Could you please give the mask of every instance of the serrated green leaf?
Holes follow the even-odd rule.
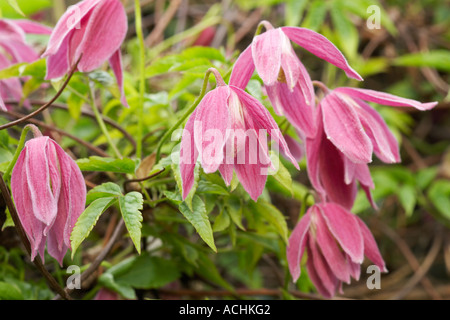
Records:
[[[212,228],[208,217],[206,213],[206,209],[205,205],[202,200],[199,196],[195,195],[193,198],[192,205],[193,210],[190,210],[186,203],[182,202],[179,207],[180,211],[183,215],[193,226],[203,240],[213,251],[217,252],[217,249],[215,245],[214,240]]]
[[[77,221],[73,229],[70,237],[72,252],[72,260],[74,256],[77,249],[82,242],[87,238],[100,217],[117,199],[113,197],[106,197],[104,198],[100,198],[92,202],[84,211],[80,216]]]
[[[79,159],[76,161],[81,171],[97,171],[123,173],[134,174],[138,164],[135,160],[127,158],[122,159],[118,159],[103,157],[93,156],[88,158]]]
[[[141,211],[139,211],[143,209],[143,197],[141,193],[137,192],[131,192],[123,196],[119,196],[119,205],[122,216],[125,222],[125,225],[138,253],[141,254],[141,231],[142,225],[141,223],[143,219]]]
[[[112,182],[108,182],[97,186],[93,188],[87,193],[86,204],[88,205],[94,201],[94,200],[105,197],[117,197],[122,195],[122,192],[120,186]]]

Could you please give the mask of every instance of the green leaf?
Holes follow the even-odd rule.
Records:
[[[406,54],[397,58],[393,62],[393,64],[398,66],[417,67],[427,67],[434,68],[440,71],[450,72],[450,52],[446,50],[432,50],[434,51],[416,53]]]
[[[118,293],[123,297],[127,299],[134,300],[136,299],[136,296],[135,291],[131,286],[117,283],[115,280],[114,275],[110,273],[103,273],[99,278],[99,283],[105,287],[113,291]]]
[[[139,211],[143,209],[143,197],[141,193],[137,192],[131,192],[123,196],[119,196],[119,205],[126,227],[133,242],[139,254],[141,253],[141,231],[142,225],[141,223],[143,219],[141,211]]]
[[[336,1],[332,6],[330,12],[333,23],[334,28],[337,34],[339,42],[338,46],[339,46],[347,57],[352,58],[356,57],[359,40],[359,35],[357,30],[355,26],[349,19],[345,14],[340,5]]]
[[[122,194],[121,187],[116,184],[112,182],[107,182],[95,187],[88,192],[87,195],[86,204],[88,205],[94,201],[94,200],[105,197],[114,197],[121,196]]]
[[[230,221],[231,221],[230,217],[226,212],[225,210],[222,210],[218,216],[216,218],[213,225],[213,232],[219,232],[224,230],[230,226]]]
[[[20,8],[23,14],[18,13],[15,9],[11,6],[10,1],[12,2],[12,0],[5,1],[0,1],[0,10],[5,18],[23,18],[23,15],[29,16],[37,12],[47,8],[51,7],[51,0],[14,0]]]
[[[399,189],[398,194],[398,195],[400,202],[405,210],[405,212],[407,216],[411,216],[414,210],[416,203],[417,193],[413,185],[404,185]]]
[[[80,216],[77,221],[73,229],[70,237],[72,250],[72,260],[74,256],[76,251],[79,246],[88,236],[97,222],[99,218],[116,200],[114,197],[107,197],[103,198],[100,198],[92,202],[84,211]]]
[[[139,289],[153,289],[162,287],[174,281],[180,277],[180,273],[176,265],[172,260],[168,260],[158,257],[152,257],[147,253],[143,253],[142,255],[136,258],[130,268],[122,275],[115,277],[115,280],[119,285],[128,286]]]
[[[274,173],[270,168],[269,170],[269,174],[276,180],[293,196],[294,193],[293,188],[292,178],[289,172],[286,167],[285,167],[277,156],[273,153],[271,153],[271,160],[275,167],[278,167],[278,171],[277,169]]]
[[[326,14],[328,5],[327,2],[316,0],[312,2],[311,2],[309,7],[307,11],[307,14],[301,26],[307,28],[311,29],[315,31],[318,31],[322,25],[325,19]]]
[[[445,218],[450,219],[450,181],[446,180],[438,180],[429,188],[428,195],[430,200],[436,208]]]
[[[309,1],[305,0],[287,0],[286,3],[285,18],[287,27],[288,26],[297,26],[300,24],[306,3]]]
[[[24,298],[19,288],[12,284],[5,282],[0,282],[0,300],[23,300]]]
[[[206,213],[206,208],[204,203],[199,196],[195,195],[193,198],[192,205],[193,210],[189,209],[189,208],[185,202],[182,202],[179,207],[180,211],[183,215],[193,226],[200,236],[205,242],[213,251],[217,252],[217,249],[215,245],[214,240],[212,228],[208,217]]]
[[[250,202],[249,206],[255,215],[260,215],[266,219],[271,225],[273,225],[286,244],[288,243],[288,230],[285,218],[283,214],[273,205],[259,198],[257,202]]]
[[[123,173],[134,174],[137,166],[138,165],[136,161],[128,158],[121,159],[117,159],[104,157],[93,156],[88,158],[79,159],[76,161],[81,171],[97,171]]]
[[[416,185],[417,185],[419,189],[423,190],[427,188],[435,178],[437,176],[438,172],[438,168],[436,167],[429,167],[431,168],[426,168],[419,171],[417,173],[415,176],[416,180]]]
[[[7,0],[8,4],[18,13],[23,16],[25,16],[25,15],[22,11],[16,0]]]

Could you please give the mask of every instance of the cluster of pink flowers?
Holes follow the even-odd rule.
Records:
[[[304,28],[290,27],[274,28],[267,22],[261,22],[267,30],[256,37],[235,63],[228,86],[214,68],[217,86],[206,95],[187,121],[181,143],[180,158],[183,200],[187,197],[194,184],[194,169],[198,159],[205,173],[219,172],[228,186],[234,174],[255,202],[263,191],[267,180],[267,168],[273,167],[266,137],[259,132],[268,133],[283,155],[299,170],[298,161],[306,152],[308,176],[320,199],[300,220],[292,232],[287,249],[289,268],[294,281],[299,278],[301,261],[306,250],[308,274],[319,292],[326,297],[331,297],[353,278],[358,280],[364,255],[383,271],[387,269],[373,236],[362,220],[350,212],[355,200],[358,182],[375,208],[370,192],[374,187],[368,166],[374,153],[382,162],[391,163],[400,162],[398,143],[382,118],[366,101],[393,106],[405,106],[425,110],[433,108],[437,103],[423,103],[367,89],[347,88],[326,89],[321,100],[316,95],[311,77],[293,49],[291,41],[320,58],[340,68],[351,78],[362,80],[359,74],[352,69],[340,51],[324,36]],[[61,262],[70,245],[70,234],[76,221],[84,209],[86,190],[82,174],[74,161],[53,140],[38,135],[26,144],[12,173],[11,187],[18,213],[32,246],[32,258],[39,254],[43,257],[46,243],[49,254]],[[124,91],[120,48],[127,31],[127,18],[120,0],[84,0],[69,9],[61,18],[51,34],[48,46],[43,56],[47,58],[47,79],[63,77],[76,64],[79,71],[90,72],[108,61],[116,77],[122,96],[121,102],[127,107]],[[0,20],[0,69],[19,62],[30,62],[39,58],[37,54],[25,41],[25,33],[50,33],[48,28],[31,22]],[[262,103],[244,90],[256,70],[263,83],[265,91],[276,113],[285,117],[298,133],[304,145],[300,147],[291,137],[282,135],[277,123]],[[0,97],[21,100],[21,85],[18,79],[0,80]],[[258,146],[258,155],[251,148],[250,139]],[[0,109],[5,107],[0,98]],[[238,136],[245,132],[244,140]]]
[[[319,202],[310,208],[295,227],[289,240],[287,254],[290,272],[295,281],[299,278],[301,261],[306,249],[308,275],[320,293],[326,297],[333,297],[351,278],[359,279],[361,264],[365,255],[383,272],[387,270],[372,234],[362,220],[350,212],[356,197],[358,182],[375,209],[376,207],[370,192],[374,187],[368,165],[372,160],[373,152],[382,162],[391,163],[400,162],[398,143],[382,118],[366,101],[387,105],[413,107],[420,110],[430,110],[436,103],[423,103],[368,89],[346,88],[327,89],[322,83],[326,95],[319,101],[309,74],[291,46],[291,40],[318,57],[340,68],[351,78],[362,80],[359,74],[351,68],[342,53],[328,40],[316,32],[304,28],[290,27],[274,28],[264,20],[266,32],[255,36],[250,46],[244,50],[235,63],[228,86],[216,75],[218,87],[208,94],[187,122],[181,145],[181,161],[180,166],[183,183],[183,199],[187,196],[192,187],[196,160],[200,153],[200,162],[205,172],[219,171],[228,185],[234,170],[243,187],[255,201],[262,194],[267,178],[267,171],[260,170],[271,165],[267,152],[259,152],[260,160],[249,164],[249,147],[245,140],[236,144],[236,135],[225,134],[227,128],[250,130],[257,136],[256,130],[263,129],[275,136],[281,152],[298,167],[289,147],[293,146],[296,154],[301,156],[303,152],[296,143],[288,142],[280,133],[275,121],[261,103],[244,91],[255,70],[263,82],[265,91],[276,113],[284,116],[296,130],[303,141],[310,181],[319,196]],[[201,124],[202,128],[223,130],[222,139],[205,139],[206,133],[195,128]],[[229,161],[229,154],[223,151],[228,144],[234,145],[234,163]],[[235,163],[240,152],[247,153],[247,162]],[[267,143],[258,136],[259,146],[262,150],[267,151]]]

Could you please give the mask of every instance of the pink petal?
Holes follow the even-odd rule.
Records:
[[[294,87],[297,83],[302,73],[306,73],[309,79],[307,72],[302,63],[301,63],[293,49],[289,39],[283,32],[280,32],[281,44],[282,51],[281,56],[281,66],[284,75],[285,81],[290,91],[292,91]],[[277,81],[280,81],[279,77]],[[311,86],[312,89],[312,83]]]
[[[296,282],[300,276],[301,272],[301,260],[303,256],[306,246],[306,239],[309,229],[311,220],[311,216],[310,212],[316,207],[311,207],[305,215],[301,219],[297,224],[291,234],[289,238],[287,249],[287,259],[290,272],[294,282]]]
[[[389,129],[384,120],[376,111],[366,103],[362,101],[356,101],[360,107],[356,109],[359,115],[361,122],[373,144],[374,148],[374,152],[380,160],[386,163],[397,163],[401,161],[400,156],[398,143],[395,137]]]
[[[229,86],[230,85],[243,89],[246,87],[254,72],[255,68],[252,55],[251,44],[240,54],[233,67],[229,82]]]
[[[335,91],[347,94],[347,95],[364,100],[384,105],[394,106],[401,107],[403,106],[408,107],[413,107],[419,110],[429,110],[433,108],[437,105],[437,102],[423,103],[410,99],[400,97],[386,93],[367,89],[352,88],[346,87],[340,87],[342,88],[335,89]]]
[[[110,65],[114,73],[120,91],[121,97],[121,101],[124,106],[128,108],[129,106],[127,102],[126,97],[124,92],[123,75],[123,70],[121,53],[120,49],[113,54],[109,60]]]
[[[219,166],[219,171],[221,174],[227,186],[229,186],[231,183],[233,176],[234,165],[224,163]]]
[[[230,94],[230,89],[226,86],[220,86],[206,94],[196,109],[196,114],[194,126],[195,143],[198,151],[199,149],[201,163],[203,168],[206,173],[211,173],[217,171],[219,167],[223,162],[224,154],[223,155],[224,148],[227,138],[227,130],[231,125],[231,119],[228,107],[228,98]]]
[[[343,70],[348,76],[357,80],[362,80],[361,76],[351,68],[343,55],[336,47],[336,46],[325,37],[320,34],[306,28],[292,27],[281,27],[282,31],[293,41],[303,48],[320,58],[325,60]]]
[[[252,54],[255,67],[259,75],[265,84],[272,85],[276,82],[280,71],[281,65],[282,37],[281,30],[277,29],[271,29],[253,38],[253,41],[251,47]]]
[[[45,247],[45,237],[43,237],[43,233],[45,225],[34,216],[34,205],[31,198],[28,186],[26,167],[26,148],[24,148],[20,154],[12,172],[11,179],[11,191],[20,221],[29,240],[32,252],[31,255],[33,261],[43,243]]]
[[[262,194],[266,183],[267,177],[267,169],[270,164],[263,163],[262,159],[251,152],[250,145],[251,143],[249,138],[249,142],[245,144],[245,149],[242,150],[237,154],[234,166],[235,171],[238,179],[243,187],[254,201],[257,201],[258,197]]]
[[[0,95],[0,110],[7,111],[7,110],[2,98],[1,97]],[[0,85],[1,87],[1,82]]]
[[[343,282],[350,283],[350,277],[351,271],[345,257],[345,253],[341,251],[335,239],[328,228],[328,227],[321,213],[316,215],[314,220],[316,228],[316,241],[321,250],[322,254],[330,268],[336,277]],[[319,206],[319,210],[321,210]]]
[[[305,100],[309,94],[304,92],[301,87],[300,82],[290,91],[286,83],[279,82],[271,86],[266,86],[268,96],[277,113],[280,114],[279,110],[282,110],[281,114],[285,115],[287,119],[294,127],[302,132],[306,136],[314,136],[316,129],[315,109],[313,100]]]
[[[357,217],[340,206],[334,203],[326,203],[321,205],[322,211],[321,211],[328,227],[342,248],[351,258],[356,263],[362,263],[364,258],[364,242],[359,226]]]
[[[303,157],[305,155],[305,151],[304,144],[298,141],[292,137],[286,134],[287,135],[283,135],[284,138],[287,144],[288,148],[291,152],[292,156],[297,160],[295,161],[300,161]],[[287,158],[288,158],[287,155],[282,154]]]
[[[53,55],[57,53],[70,33],[75,30],[81,28],[81,21],[97,4],[104,0],[86,0],[80,2],[75,5],[68,8],[68,9],[59,20],[54,28],[49,40],[49,43],[46,50],[42,56],[45,57]]]
[[[288,158],[294,165],[298,170],[299,168],[298,163],[292,155],[288,148],[287,144],[282,135],[280,129],[268,110],[256,99],[237,87],[230,86],[231,89],[237,94],[245,109],[248,114],[255,125],[255,129],[260,130],[266,130],[269,134],[275,143],[279,146],[281,151],[286,154]]]
[[[74,63],[82,53],[83,57],[78,65],[78,69],[82,72],[89,72],[99,67],[115,53],[120,47],[126,35],[128,26],[127,17],[123,6],[119,0],[102,0],[93,10],[88,20],[88,24],[84,27],[86,28],[83,39],[80,43],[73,58]]]
[[[332,143],[352,161],[356,163],[370,163],[372,159],[373,146],[362,125],[354,108],[337,94],[331,93],[324,98],[321,103],[324,127],[327,137]]]
[[[47,59],[47,69],[45,79],[48,80],[62,77],[70,70],[68,50],[68,44],[70,37],[68,37],[61,46],[60,50],[55,53],[56,54],[50,55]]]
[[[361,219],[357,219],[364,241],[364,253],[367,257],[370,260],[379,267],[382,272],[387,272],[386,266],[384,261],[379,250],[375,240],[371,232],[366,225]]]
[[[28,186],[34,210],[33,211],[36,218],[44,223],[47,227],[44,236],[52,225],[57,215],[57,200],[50,185],[49,159],[47,157],[46,151],[49,141],[49,137],[39,137],[28,141],[26,144],[26,149],[25,169],[27,176]]]
[[[11,37],[1,41],[0,46],[4,48],[4,49],[12,58],[11,62],[13,63],[32,62],[36,61],[39,57],[39,56],[32,47],[29,46],[25,43],[20,40],[14,39]]]
[[[307,250],[308,258],[307,262],[307,266],[308,274],[311,280],[316,287],[320,294],[327,298],[332,298],[335,294],[337,290],[339,285],[339,281],[334,274],[328,265],[314,240],[313,240],[311,235],[308,239]]]
[[[17,19],[19,20],[9,20],[21,28],[25,33],[30,34],[37,34],[50,35],[52,32],[52,28],[46,26],[29,20],[21,19]]]
[[[195,146],[194,131],[194,124],[196,116],[196,110],[191,115],[186,124],[183,133],[181,141],[180,154],[180,171],[182,183],[182,196],[184,200],[187,197],[194,183],[194,171],[197,159],[199,154]]]

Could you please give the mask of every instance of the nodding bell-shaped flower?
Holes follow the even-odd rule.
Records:
[[[84,179],[80,170],[74,160],[54,141],[46,136],[39,136],[35,134],[35,138],[28,140],[23,149],[12,172],[11,181],[12,194],[20,220],[30,242],[32,252],[31,257],[33,261],[38,253],[44,261],[44,252],[46,243],[48,253],[62,265],[62,261],[67,251],[70,247],[70,235],[78,218],[84,210],[86,199],[86,189]]]
[[[308,72],[296,55],[291,44],[291,40],[317,56],[344,70],[349,77],[361,80],[363,79],[350,67],[342,53],[325,37],[309,29],[294,27],[287,27],[275,28],[266,21],[260,23],[265,27],[267,31],[254,37],[252,43],[239,57],[235,64],[230,79],[230,84],[241,88],[245,88],[255,69],[263,81],[269,98],[277,114],[286,116],[290,123],[303,132],[305,136],[311,136],[315,134],[315,96],[313,86]]]
[[[90,72],[100,67],[104,62],[108,61],[115,75],[121,94],[121,101],[124,105],[128,106],[124,93],[123,82],[123,71],[120,47],[125,38],[128,26],[126,13],[122,4],[119,0],[84,0],[70,7],[60,19],[54,29],[43,57],[47,57],[47,70],[46,79],[52,79],[64,76],[81,57],[76,69],[82,72]]]
[[[233,177],[233,169],[244,188],[255,202],[261,194],[265,186],[269,167],[274,167],[269,155],[267,137],[268,133],[272,138],[272,146],[276,145],[289,159],[299,169],[298,163],[291,154],[278,126],[267,109],[256,99],[238,87],[226,85],[217,70],[210,68],[216,77],[217,87],[206,94],[188,120],[182,135],[180,154],[180,169],[182,181],[183,199],[187,197],[194,183],[194,169],[198,158],[205,173],[212,173],[219,170],[225,182],[229,185]]]
[[[49,34],[53,31],[45,26],[35,22],[27,20],[18,20],[0,19],[0,49],[0,71],[7,68],[14,64],[25,62],[30,63],[36,61],[39,57],[39,55],[33,47],[26,42],[26,34]],[[19,78],[14,77],[0,80],[0,97],[6,100],[9,99],[13,99],[20,102],[23,96],[21,82]],[[6,110],[4,103],[0,103],[0,109]],[[30,106],[29,102],[25,100],[23,105]]]
[[[365,256],[370,260],[383,272],[387,272],[384,261],[372,234],[366,225],[360,218],[334,203],[321,203],[311,206],[295,227],[289,239],[287,254],[289,269],[294,281],[298,281],[301,271],[300,263],[306,250],[307,260],[306,265],[309,277],[319,292],[325,297],[330,298],[334,296],[339,289],[342,293],[342,283],[350,283],[351,277],[359,281],[360,273],[360,267]]]
[[[349,210],[352,208],[357,194],[358,183],[365,192],[367,197],[374,208],[378,209],[372,197],[371,190],[375,188],[367,163],[354,163],[343,153],[339,151],[331,141],[327,138],[323,127],[322,116],[322,111],[319,105],[317,112],[318,126],[316,136],[306,138],[305,143],[308,176],[313,187],[319,194],[323,201],[329,201],[334,202]]]
[[[395,163],[400,162],[399,148],[398,143],[386,124],[384,120],[366,101],[377,103],[383,105],[402,107],[411,107],[421,110],[429,110],[436,106],[437,102],[423,103],[414,100],[403,98],[390,94],[367,89],[362,89],[345,87],[341,87],[331,91],[324,97],[320,103],[323,118],[324,130],[328,139],[350,160],[355,163],[370,163],[372,160],[372,152],[382,161],[386,163]]]

